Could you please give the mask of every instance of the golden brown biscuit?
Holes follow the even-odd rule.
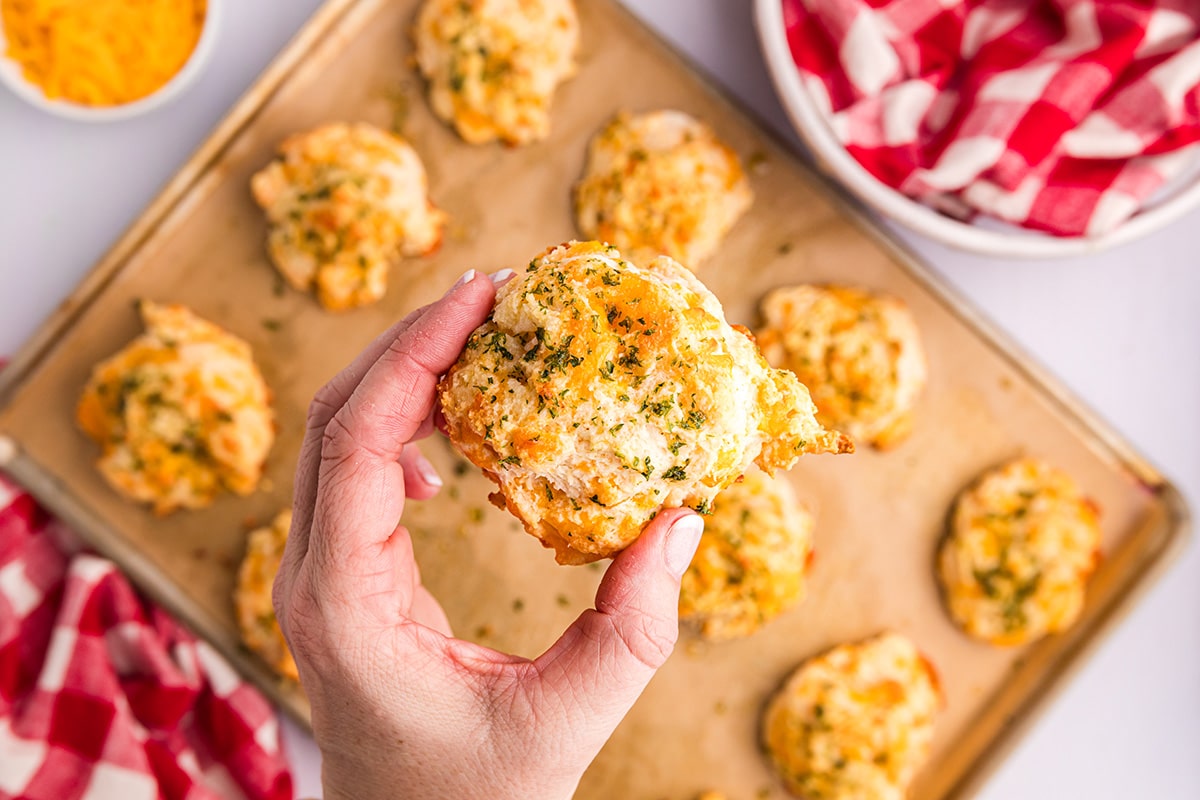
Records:
[[[156,513],[207,506],[222,489],[246,496],[256,488],[275,436],[268,389],[246,343],[181,306],[142,302],[139,309],[148,330],[125,348],[96,366],[77,406],[77,422],[104,450],[97,466],[114,489],[135,500],[151,504]]]
[[[887,633],[859,643],[841,645],[803,663],[769,702],[762,721],[762,740],[769,760],[790,792],[807,800],[904,800],[908,786],[928,755],[936,714],[942,702],[936,674],[911,641],[898,634]]]
[[[452,124],[466,143],[479,144],[498,139],[514,146],[547,138],[550,130],[549,111],[555,88],[574,74],[580,29],[572,0],[425,0],[413,30],[418,68],[428,82],[430,103],[437,117]]]
[[[329,310],[344,310],[374,303],[385,294],[389,264],[397,257],[429,254],[439,246],[446,216],[432,205],[427,195],[427,178],[419,156],[403,139],[369,125],[336,123],[287,138],[280,147],[278,158],[254,176],[250,185],[257,203],[264,209],[271,224],[268,247],[272,261],[287,281],[301,291],[314,291],[320,303]]]
[[[785,610],[803,600],[812,552],[813,517],[809,511],[798,503],[788,481],[782,476],[771,477],[752,466],[743,478],[716,496],[699,548],[682,580],[679,610],[681,619],[698,623],[705,639],[725,639],[749,635]]]
[[[898,444],[911,433],[913,410],[926,381],[926,361],[918,330],[910,312],[900,299],[848,287],[803,285],[774,290],[762,301],[763,328],[756,333],[762,351],[773,366],[792,370],[810,390],[822,424],[842,430],[858,442],[885,448]]]
[[[288,509],[279,513],[269,525],[252,531],[247,538],[246,551],[240,566],[234,598],[238,622],[243,642],[285,677],[295,681],[299,680],[297,668],[276,618],[272,602],[272,587],[278,571],[292,521],[292,511]]]
[[[750,206],[754,197],[736,154],[706,125],[681,111],[665,110],[636,115],[621,113],[591,140],[584,176],[575,188],[576,221],[583,236],[611,243],[637,264],[647,263],[658,255],[666,255],[693,269],[712,254],[728,231]]]
[[[665,256],[642,268],[622,259],[617,249],[596,242],[572,243],[548,249],[499,290],[493,314],[468,340],[465,351],[440,384],[440,399],[452,443],[499,485],[504,504],[564,563],[578,564],[613,555],[631,543],[659,509],[688,505],[706,512],[714,497],[755,463],[769,471],[790,466],[802,453],[849,452],[847,437],[820,428],[806,390],[790,372],[770,369],[750,339],[726,323],[719,301],[689,272]]]
[[[1020,459],[988,472],[956,500],[949,535],[943,540],[938,557],[938,574],[950,614],[962,629],[973,637],[999,645],[1019,645],[1071,627],[1082,611],[1088,580],[1099,558],[1099,527],[1097,507],[1080,493],[1071,476],[1036,459]]]

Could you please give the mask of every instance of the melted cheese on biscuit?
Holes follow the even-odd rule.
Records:
[[[926,381],[926,361],[918,330],[910,312],[900,300],[847,287],[802,285],[774,290],[762,302],[764,326],[756,335],[764,354],[773,366],[792,370],[810,390],[823,424],[845,431],[852,439],[887,448],[900,442],[911,432],[913,409]]]
[[[941,545],[938,562],[945,599],[955,621],[971,636],[999,645],[1017,645],[1069,628],[1082,612],[1088,580],[1098,561],[1099,527],[1097,506],[1082,496],[1069,475],[1035,459],[1022,459],[985,474],[977,484],[963,493],[955,505],[950,534]]]
[[[272,223],[267,246],[274,265],[295,289],[315,292],[322,305],[331,310],[344,310],[377,302],[386,291],[388,265],[398,256],[419,256],[434,251],[440,243],[446,216],[432,205],[427,195],[427,178],[419,156],[404,140],[366,124],[331,124],[284,140],[278,158],[252,178],[252,192]]]
[[[579,26],[572,0],[427,0],[419,13],[414,30],[417,66],[429,83],[430,104],[439,118],[452,123],[464,141],[476,145],[498,139],[514,146],[544,139],[549,135],[551,102],[556,86],[574,74],[579,38]]]
[[[615,248],[589,241],[548,249],[499,291],[491,318],[470,336],[463,354],[441,383],[441,400],[450,437],[463,454],[497,482],[508,508],[565,563],[580,563],[611,555],[626,547],[659,509],[687,505],[706,511],[716,494],[741,476],[754,461],[769,471],[790,466],[803,453],[849,451],[848,440],[819,426],[805,388],[788,372],[770,369],[749,338],[726,323],[719,301],[689,272],[666,257],[642,267],[623,260]]]
[[[208,505],[222,489],[245,495],[255,490],[275,435],[268,390],[246,343],[180,306],[143,302],[139,308],[148,330],[124,349],[96,366],[77,407],[78,424],[104,449],[98,465],[105,478],[120,492],[136,500],[151,504],[158,514]]]
[[[910,641],[899,634],[888,633],[860,643],[841,645],[802,664],[771,700],[762,719],[762,739],[769,758],[790,791],[807,800],[903,800],[908,786],[928,754],[941,697],[934,671]]]
[[[638,264],[664,254],[692,268],[713,254],[727,232],[750,206],[754,197],[736,154],[716,137],[708,126],[680,111],[659,111],[633,116],[621,113],[591,141],[585,174],[575,189],[576,222],[584,236],[613,244]]]
[[[787,480],[779,475],[773,478],[753,467],[739,480],[716,497],[699,548],[682,580],[679,617],[699,623],[703,636],[714,640],[750,635],[771,619],[800,602],[804,597],[807,570],[812,552],[813,516],[797,501]]]
[[[272,587],[279,568],[292,520],[292,513],[290,509],[279,512],[270,525],[252,531],[248,536],[246,551],[239,569],[234,599],[240,631],[245,644],[257,653],[283,676],[295,681],[299,680],[297,668],[277,621],[272,602]]]

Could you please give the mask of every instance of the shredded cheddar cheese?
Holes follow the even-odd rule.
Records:
[[[20,64],[25,78],[42,89],[48,98],[65,100],[89,106],[117,106],[143,98],[165,85],[185,64],[195,49],[205,22],[207,0],[0,0],[7,56]]]

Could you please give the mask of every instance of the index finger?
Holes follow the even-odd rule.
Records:
[[[295,544],[287,550],[280,572],[287,574],[298,566],[307,550],[309,533],[314,516],[322,442],[325,429],[331,419],[346,402],[370,369],[394,343],[401,336],[418,320],[428,313],[433,304],[429,304],[415,310],[374,339],[350,364],[335,375],[317,391],[309,405],[304,438],[302,442],[294,477],[294,506],[293,521],[288,541]],[[473,270],[465,274],[447,293],[447,297],[476,275]]]
[[[312,530],[310,534],[309,552],[320,555],[323,564],[339,564],[339,572],[354,575],[356,563],[369,573],[370,564],[359,561],[364,557],[368,559],[392,536],[404,506],[404,474],[398,460],[404,448],[433,412],[438,378],[457,360],[470,334],[489,316],[494,298],[494,288],[487,276],[477,275],[433,305],[387,347],[326,426],[322,441]]]
[[[325,427],[333,416],[344,404],[370,368],[396,339],[429,310],[427,306],[416,310],[380,335],[357,356],[352,363],[334,376],[314,395],[309,407],[305,436],[302,443],[294,478],[294,509],[292,531],[288,539],[297,543],[296,551],[302,555],[307,548],[308,535],[314,513],[321,448]]]

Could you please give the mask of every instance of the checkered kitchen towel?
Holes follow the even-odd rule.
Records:
[[[1099,235],[1120,225],[1169,180],[1190,166],[1200,135],[1200,8],[1198,0],[782,0],[793,60],[850,153],[879,180],[946,213],[967,218],[978,213],[1059,235]]]
[[[223,800],[242,797],[266,800],[290,800],[292,789],[273,711],[261,695],[241,681],[225,661],[160,610],[141,600],[111,562],[80,551],[72,535],[42,511],[31,498],[0,476],[0,800]]]

